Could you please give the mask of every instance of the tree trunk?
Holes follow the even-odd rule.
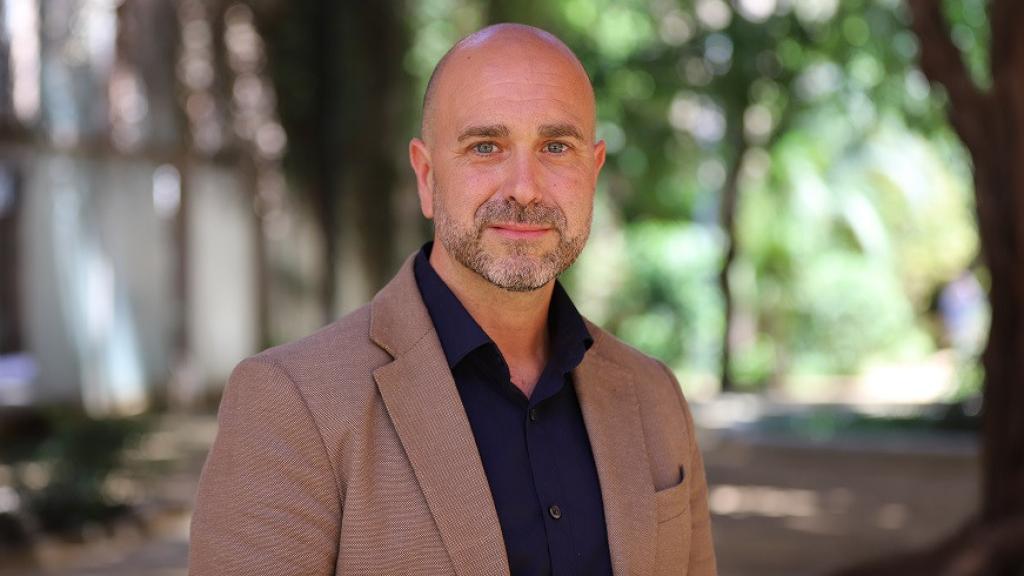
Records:
[[[739,193],[739,177],[742,169],[743,159],[749,147],[742,124],[744,109],[739,109],[729,120],[733,151],[733,155],[720,194],[719,223],[726,237],[727,246],[719,272],[718,279],[723,305],[724,323],[722,337],[722,350],[720,368],[720,392],[729,392],[735,390],[735,384],[731,376],[732,352],[735,338],[733,333],[735,309],[735,302],[729,274],[737,252],[736,215]]]
[[[993,318],[983,359],[986,376],[984,396],[983,488],[982,521],[993,523],[1024,516],[1024,229],[1024,129],[1024,36],[1018,30],[1024,23],[1024,7],[1018,0],[998,0],[992,3],[993,40],[992,49],[993,105],[988,109],[992,130],[985,146],[968,144],[975,164],[975,180],[983,254],[991,276],[990,299]]]
[[[305,195],[321,229],[323,244],[323,282],[321,289],[324,323],[333,320],[338,314],[366,301],[392,274],[395,267],[393,191],[401,180],[400,166],[407,144],[405,137],[409,96],[403,60],[407,45],[402,3],[396,0],[344,4],[326,0],[307,3],[272,2],[261,5],[259,21],[268,45],[282,122],[288,134],[289,148],[286,164],[292,184]]]
[[[316,71],[314,91],[314,107],[318,124],[314,124],[316,149],[312,150],[315,164],[310,177],[311,193],[320,223],[324,246],[323,256],[324,260],[323,281],[321,288],[324,322],[330,322],[334,315],[338,290],[336,270],[338,265],[338,244],[337,221],[339,213],[336,167],[332,155],[336,154],[339,148],[337,91],[342,80],[339,64],[339,49],[340,35],[335,32],[345,9],[340,3],[322,0],[316,3],[314,28],[316,36],[314,62]]]
[[[0,39],[0,62],[4,63],[0,67],[0,129],[6,131],[17,124],[13,101],[13,67],[10,56],[10,43],[9,34],[1,34]],[[0,2],[0,22],[6,21],[6,2]]]
[[[0,199],[0,270],[5,271],[0,276],[0,355],[21,352],[23,347],[20,313],[19,260],[20,247],[19,236],[19,220],[21,197],[25,194],[21,176],[13,163],[3,167],[6,174],[0,174],[0,178],[5,178],[9,181],[0,184],[10,186],[9,195],[6,199]]]
[[[1024,571],[1024,229],[1024,76],[1024,36],[1018,32],[1024,21],[1024,5],[1017,0],[993,0],[990,4],[992,90],[985,91],[976,86],[967,71],[958,48],[953,43],[938,0],[908,0],[921,46],[921,67],[928,77],[945,88],[949,97],[949,118],[973,160],[976,208],[983,256],[990,275],[989,295],[992,317],[988,340],[982,359],[985,372],[982,421],[982,500],[977,521],[932,550],[849,571],[842,575],[928,574],[1014,576]]]
[[[339,136],[340,148],[329,151],[338,170],[337,190],[341,195],[338,230],[349,246],[342,246],[340,278],[342,289],[339,312],[351,309],[367,301],[394,273],[396,265],[393,199],[401,178],[407,144],[405,131],[409,98],[407,76],[402,65],[408,42],[403,17],[403,4],[396,0],[354,3],[345,10],[340,22],[341,57],[335,69],[341,75],[339,87],[339,124],[334,127]]]

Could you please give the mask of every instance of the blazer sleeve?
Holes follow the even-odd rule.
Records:
[[[692,530],[689,565],[686,576],[717,576],[717,569],[710,520],[708,501],[708,491],[703,460],[696,438],[696,431],[691,411],[675,376],[667,366],[659,362],[670,378],[685,416],[691,456],[690,460],[691,464],[687,473],[691,479],[690,494],[690,503]]]
[[[334,575],[342,509],[338,484],[321,436],[302,395],[292,380],[271,360],[249,358],[235,368],[226,387],[219,410],[219,430],[201,475],[191,527],[189,570],[190,576],[271,575]]]

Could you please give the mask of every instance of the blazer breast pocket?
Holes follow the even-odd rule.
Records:
[[[659,524],[673,519],[684,513],[687,509],[689,505],[689,490],[686,473],[684,468],[680,465],[680,481],[674,485],[655,492],[656,508],[657,512],[656,517]]]
[[[689,482],[681,466],[680,469],[681,480],[674,485],[655,492],[657,528],[654,576],[686,576],[688,569],[691,537],[689,497]]]

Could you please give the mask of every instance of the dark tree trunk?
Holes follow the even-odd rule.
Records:
[[[2,34],[0,38],[0,129],[8,129],[16,124],[16,118],[13,103],[13,78],[12,63],[10,57],[10,40],[7,34]],[[4,22],[6,18],[6,2],[0,2],[0,22]]]
[[[971,143],[965,138],[975,164],[975,181],[983,254],[991,276],[992,325],[983,359],[985,369],[982,522],[995,523],[1024,516],[1024,229],[1024,106],[1024,36],[1019,32],[1024,20],[1024,6],[1017,0],[998,0],[992,3],[993,38],[992,53],[993,92],[991,106],[979,113],[979,126],[970,132],[993,128],[982,142]]]
[[[945,88],[949,97],[949,118],[973,160],[976,208],[983,257],[990,276],[989,295],[992,317],[988,341],[982,359],[985,372],[982,421],[982,498],[979,517],[959,533],[933,550],[891,559],[842,573],[847,576],[899,574],[903,576],[946,574],[953,576],[1019,576],[1024,568],[1024,228],[1024,36],[1019,31],[1024,24],[1024,5],[1018,0],[992,0],[991,90],[981,90],[970,78],[958,49],[953,43],[938,0],[909,0],[914,28],[921,45],[921,67],[928,77]]]
[[[20,313],[19,264],[19,218],[21,199],[23,194],[22,177],[13,163],[2,166],[5,173],[0,176],[9,180],[2,184],[11,187],[10,195],[0,207],[0,270],[5,271],[0,276],[0,355],[21,352],[23,348]]]
[[[259,23],[268,41],[273,79],[279,99],[281,118],[290,140],[286,166],[297,188],[303,191],[320,225],[323,242],[323,282],[321,290],[325,322],[333,319],[339,311],[363,302],[392,275],[396,264],[393,202],[394,190],[401,181],[401,166],[406,146],[408,84],[402,61],[407,47],[403,5],[399,0],[353,3],[319,0],[309,3],[268,3],[259,10]]]
[[[739,180],[744,157],[749,147],[742,123],[746,102],[742,100],[728,119],[728,132],[732,147],[732,154],[720,195],[719,223],[726,237],[727,246],[719,272],[718,279],[723,305],[723,317],[724,322],[721,347],[720,380],[720,392],[730,392],[736,388],[731,375],[732,355],[734,339],[733,333],[735,309],[735,300],[730,279],[730,270],[737,254],[736,216],[739,193]]]
[[[341,3],[322,0],[316,3],[314,28],[316,37],[314,57],[314,66],[316,70],[313,105],[319,125],[314,125],[316,147],[313,151],[314,167],[310,176],[311,193],[320,223],[324,245],[324,266],[321,293],[325,323],[332,319],[336,305],[337,291],[338,241],[337,220],[339,215],[338,188],[336,169],[332,155],[337,154],[339,148],[337,92],[343,75],[339,67],[339,47],[341,34],[336,33],[345,8]]]
[[[341,76],[339,86],[339,124],[335,127],[341,143],[340,148],[329,152],[338,168],[338,185],[343,198],[338,221],[351,232],[343,237],[355,245],[344,250],[342,274],[358,274],[363,277],[343,284],[357,290],[356,294],[342,294],[342,307],[351,308],[368,300],[392,275],[396,266],[394,200],[396,189],[401,181],[407,144],[405,104],[409,100],[407,76],[402,65],[408,42],[403,16],[403,3],[396,0],[353,3],[340,18],[341,59],[335,69]]]
[[[398,162],[406,146],[403,136],[406,77],[403,71],[403,58],[407,44],[400,3],[395,0],[346,4],[323,0],[318,3],[316,59],[319,73],[315,104],[319,119],[314,182],[314,193],[324,233],[326,266],[324,287],[325,321],[333,320],[337,313],[363,303],[390,278],[395,265],[393,202],[394,192],[399,180]]]

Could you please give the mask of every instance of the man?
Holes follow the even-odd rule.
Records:
[[[581,318],[555,279],[580,253],[588,235],[596,180],[605,158],[604,142],[595,142],[595,103],[589,79],[573,53],[550,33],[520,25],[498,25],[481,30],[458,43],[439,63],[425,95],[421,137],[408,147],[423,214],[435,222],[435,241],[413,256],[371,303],[305,339],[264,352],[241,363],[231,377],[220,408],[220,431],[202,475],[192,527],[191,574],[199,575],[254,574],[408,574],[477,576],[495,574],[715,575],[703,466],[687,405],[672,374],[661,363],[635,351]]]

